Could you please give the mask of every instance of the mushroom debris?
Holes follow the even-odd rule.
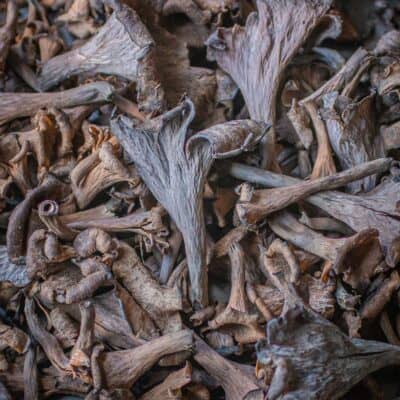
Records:
[[[40,399],[131,400],[163,399],[204,400],[328,400],[387,399],[400,397],[400,387],[396,374],[400,359],[400,22],[400,8],[396,1],[354,0],[7,0],[0,2],[0,399]]]

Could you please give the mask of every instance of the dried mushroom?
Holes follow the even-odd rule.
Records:
[[[400,344],[400,217],[399,213],[400,109],[400,9],[395,0],[9,0],[0,2],[0,399],[172,400],[392,399],[400,394],[396,373]]]

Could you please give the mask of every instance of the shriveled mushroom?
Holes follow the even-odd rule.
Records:
[[[284,70],[314,28],[329,9],[332,2],[328,0],[306,0],[286,1],[258,0],[256,3],[257,11],[249,15],[245,28],[236,25],[229,29],[220,28],[210,36],[207,42],[210,56],[217,61],[219,66],[231,76],[240,88],[252,119],[274,124],[276,117],[276,98]],[[269,166],[276,164],[275,143],[275,138],[273,134],[265,141],[266,145],[263,156],[265,164]]]
[[[189,137],[189,125],[193,120],[195,112],[192,102],[186,98],[181,105],[142,126],[136,127],[134,122],[121,117],[112,122],[112,130],[135,163],[140,175],[154,195],[170,214],[183,235],[191,280],[193,302],[203,306],[208,304],[205,230],[203,218],[202,196],[204,181],[214,159],[232,156],[250,148],[259,141],[266,131],[266,126],[249,120],[233,121],[218,125]]]
[[[138,97],[140,107],[146,112],[161,112],[164,106],[164,94],[159,82],[154,65],[154,42],[146,28],[134,10],[125,4],[114,2],[115,9],[113,14],[95,36],[82,46],[55,57],[43,64],[38,81],[42,90],[48,90],[69,77],[83,73],[89,73],[93,74],[102,73],[120,76],[137,83],[139,92]],[[112,42],[108,39],[112,37]]]

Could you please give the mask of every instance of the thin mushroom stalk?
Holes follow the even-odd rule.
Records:
[[[134,121],[121,117],[111,122],[112,130],[134,162],[140,175],[153,194],[169,213],[184,237],[185,247],[192,289],[192,301],[203,306],[208,304],[206,260],[206,238],[203,213],[202,196],[205,179],[214,159],[230,157],[252,148],[264,135],[267,127],[263,124],[247,120],[232,121],[212,127],[189,137],[190,133],[189,126],[195,115],[193,103],[186,98],[180,105],[159,117],[140,126],[136,126]]]
[[[106,103],[112,101],[114,90],[113,86],[106,82],[93,82],[74,88],[58,92],[40,93],[0,93],[0,125],[17,118],[32,116],[40,109],[53,107],[58,108],[68,108],[81,105]]]
[[[357,196],[345,193],[330,190],[315,194],[305,198],[307,202],[319,208],[335,218],[345,223],[355,231],[360,232],[366,229],[377,229],[379,233],[379,240],[386,257],[387,265],[394,266],[400,258],[400,254],[398,238],[400,234],[400,222],[398,218],[399,213],[396,206],[399,199],[398,180],[394,177],[388,177],[373,190],[368,193]],[[303,181],[295,178],[232,162],[227,168],[227,172],[235,178],[269,187],[284,187],[294,185]]]
[[[113,14],[99,32],[82,46],[52,58],[43,64],[41,72],[38,78],[39,85],[42,90],[47,90],[57,85],[69,77],[84,73],[96,74],[100,73],[119,76],[138,83],[139,99],[142,108],[149,112],[161,112],[164,106],[164,94],[157,78],[154,66],[154,42],[147,29],[133,9],[124,4],[118,4]]]
[[[4,25],[0,29],[0,86],[3,86],[3,81],[6,61],[10,47],[13,41],[15,36],[18,17],[18,8],[16,2],[13,0],[8,0],[7,5],[7,12],[6,19]]]
[[[374,250],[373,246],[378,240],[378,232],[373,229],[367,229],[347,238],[331,238],[323,236],[297,221],[289,212],[284,211],[274,214],[269,218],[268,223],[273,232],[282,238],[292,243],[298,247],[318,256],[330,262],[329,269],[324,271],[323,277],[325,281],[330,270],[335,270],[336,273],[345,273],[344,279],[349,283],[355,285],[360,285],[368,281],[368,274],[373,274],[378,264],[382,258],[380,251],[373,258]],[[360,273],[363,275],[357,282],[355,275]],[[367,268],[369,262],[372,264]]]
[[[248,343],[252,343],[263,337],[263,333],[258,320],[259,318],[257,314],[251,314],[249,307],[249,301],[246,294],[245,277],[245,269],[246,265],[244,249],[237,243],[231,245],[229,251],[229,255],[231,263],[231,292],[229,302],[226,308],[212,320],[208,322],[208,327],[212,329],[218,329],[232,334],[237,342],[244,344]]]
[[[195,351],[194,360],[198,363],[211,375],[224,390],[225,394],[227,400],[241,400],[245,399],[260,400],[264,399],[264,392],[257,382],[252,370],[251,373],[245,366],[231,361],[223,357],[204,342],[197,334],[195,337]]]
[[[304,182],[291,186],[280,189],[266,189],[253,191],[250,195],[250,199],[240,199],[236,206],[236,210],[241,221],[248,224],[254,224],[258,222],[269,214],[284,208],[291,204],[299,201],[315,193],[322,191],[335,189],[364,177],[384,172],[389,169],[393,159],[387,158],[365,163],[364,163],[348,170],[326,177]]]
[[[276,116],[276,101],[284,70],[315,27],[319,23],[331,6],[331,0],[284,0],[280,1],[268,0],[257,0],[256,5],[258,10],[249,15],[244,28],[236,25],[232,28],[220,28],[209,37],[207,43],[210,58],[215,59],[220,67],[230,75],[239,87],[244,97],[251,118],[257,120],[275,124]],[[264,142],[265,150],[263,155],[266,166],[273,166],[275,162],[275,135],[271,134]]]

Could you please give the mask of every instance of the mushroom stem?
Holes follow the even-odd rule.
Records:
[[[160,359],[164,356],[178,352],[191,349],[193,341],[192,332],[186,330],[182,330],[178,332],[167,334],[159,338],[154,339],[133,349],[104,353],[98,358],[103,372],[103,373],[106,388],[113,388],[130,387]]]

